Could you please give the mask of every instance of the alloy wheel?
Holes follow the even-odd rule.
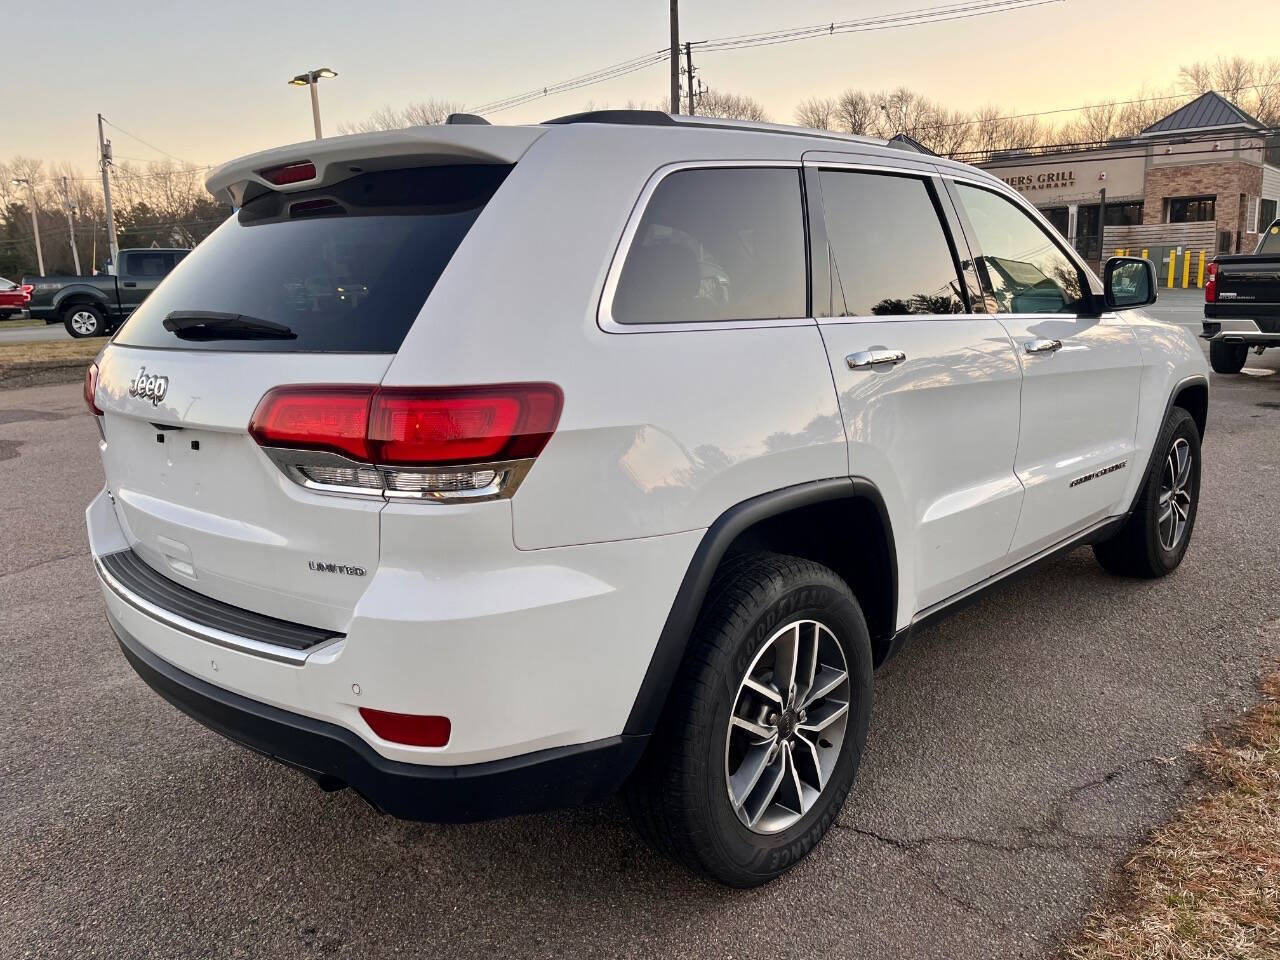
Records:
[[[81,310],[73,313],[70,319],[72,328],[78,333],[85,336],[91,335],[96,332],[98,324],[98,319],[92,312]]]
[[[757,653],[739,685],[730,716],[725,759],[729,800],[740,821],[755,833],[774,834],[790,828],[808,812],[821,795],[840,756],[848,721],[850,682],[845,653],[828,626],[813,620],[798,620],[777,630]]]
[[[1191,449],[1187,439],[1179,437],[1173,444],[1167,455],[1163,470],[1157,508],[1157,524],[1161,545],[1167,551],[1173,551],[1179,544],[1185,534],[1191,510],[1191,495],[1190,484],[1192,461]]]

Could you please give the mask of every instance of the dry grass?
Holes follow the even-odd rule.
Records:
[[[1280,958],[1280,673],[1263,683],[1263,700],[1228,733],[1193,749],[1208,783],[1207,792],[1183,809],[1172,822],[1156,830],[1146,845],[1125,866],[1126,890],[1115,904],[1091,916],[1067,956],[1079,960],[1220,960]]]
[[[66,361],[83,359],[86,364],[95,357],[107,341],[101,338],[88,338],[81,340],[60,340],[25,342],[0,344],[0,369],[16,364],[52,360]]]

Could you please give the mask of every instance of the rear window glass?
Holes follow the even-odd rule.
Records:
[[[920,178],[825,169],[820,174],[825,221],[833,258],[833,313],[838,316],[927,315],[962,313],[966,308],[954,257],[927,183]]]
[[[753,168],[713,169],[680,170],[664,178],[655,190],[644,213],[622,269],[612,307],[613,320],[622,323],[658,323],[795,318],[806,316],[806,267],[799,171],[795,169]]]
[[[267,193],[248,202],[179,263],[122,327],[115,342],[130,346],[231,351],[394,353],[473,222],[509,172],[510,166],[471,164],[366,173],[327,187],[296,193]],[[216,320],[197,329],[179,324],[178,334],[165,328],[165,320],[206,314]]]

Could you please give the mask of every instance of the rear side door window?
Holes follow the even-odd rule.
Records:
[[[832,259],[832,314],[846,317],[965,313],[967,309],[964,290],[957,264],[929,182],[917,176],[823,168],[819,173],[824,215]]]
[[[613,321],[622,324],[656,324],[788,319],[807,316],[807,281],[800,171],[796,168],[699,168],[679,170],[664,177],[653,191],[627,251],[610,308]]]
[[[955,187],[981,251],[980,266],[984,271],[995,302],[996,312],[1012,314],[1047,313],[1077,314],[1084,310],[1086,287],[1081,271],[1036,221],[1010,200],[990,190],[958,183]]]

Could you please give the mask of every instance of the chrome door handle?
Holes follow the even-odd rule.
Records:
[[[1055,339],[1037,339],[1026,342],[1025,347],[1025,352],[1029,354],[1044,353],[1051,353],[1061,349],[1062,345],[1061,340]]]
[[[904,351],[896,350],[879,349],[875,350],[859,351],[851,354],[846,357],[847,366],[852,370],[860,370],[895,366],[906,361],[907,357]]]

